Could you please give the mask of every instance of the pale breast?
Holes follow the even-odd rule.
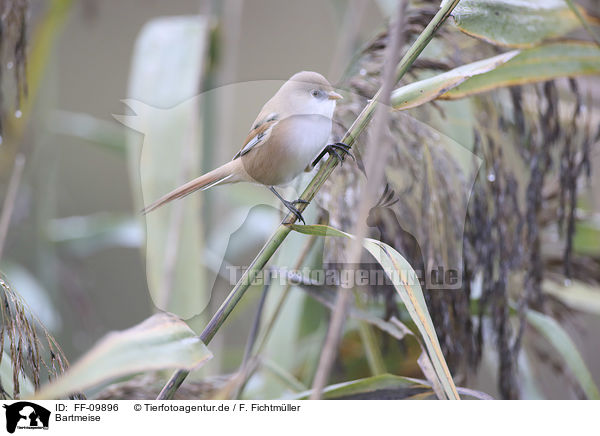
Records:
[[[247,173],[256,182],[270,186],[287,184],[291,181],[307,167],[326,144],[330,134],[332,125],[331,119],[320,115],[296,115],[281,120],[274,126],[267,141],[242,157],[242,162]]]

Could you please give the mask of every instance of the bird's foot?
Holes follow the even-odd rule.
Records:
[[[341,165],[343,164],[344,158],[347,155],[356,161],[354,155],[349,151],[351,147],[344,143],[340,142],[335,142],[337,143],[328,144],[317,157],[313,162],[311,166],[315,166],[322,158],[326,153],[330,155],[335,155],[338,159]]]
[[[299,199],[292,201],[288,201],[283,198],[275,189],[272,185],[269,189],[273,192],[289,211],[293,213],[297,218],[299,220],[304,224],[306,224],[303,218],[301,212],[294,206],[297,204],[308,204],[309,202],[303,199]]]
[[[298,220],[299,220],[304,224],[306,224],[304,219],[301,213],[295,206],[297,204],[308,204],[309,202],[305,200],[297,199],[299,200],[292,201],[282,200],[282,202],[286,208],[296,216]]]

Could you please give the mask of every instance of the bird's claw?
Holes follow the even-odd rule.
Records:
[[[303,217],[301,213],[295,206],[295,204],[301,203],[302,204],[308,204],[308,201],[299,199],[298,200],[292,201],[285,201],[284,199],[283,203],[290,212],[294,214],[297,218],[299,220],[304,224],[306,224]]]
[[[351,147],[344,143],[340,142],[329,144],[325,147],[324,151],[331,155],[335,155],[338,159],[341,165],[343,165],[344,157],[349,155],[355,162],[356,160],[353,154],[349,151]]]
[[[350,146],[347,145],[341,142],[336,142],[338,143],[328,144],[315,159],[312,163],[313,168],[323,157],[326,153],[330,155],[335,155],[339,161],[341,166],[344,159],[343,159],[345,155],[349,155],[353,159],[356,161],[355,157],[350,152]]]
[[[272,185],[269,189],[273,192],[289,211],[295,215],[303,224],[306,224],[303,218],[301,213],[295,206],[295,204],[306,204],[310,203],[307,200],[299,199],[292,201],[288,201],[283,198],[275,189]]]
[[[342,142],[335,142],[337,143],[329,144],[328,147],[332,147],[338,149],[339,149],[344,153],[350,156],[354,159],[354,157],[350,152],[351,146],[348,145]]]

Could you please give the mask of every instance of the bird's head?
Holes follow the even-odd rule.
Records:
[[[343,98],[339,93],[335,92],[330,83],[319,73],[307,71],[302,71],[292,76],[282,87],[280,91],[285,95],[289,96],[289,100],[293,106],[293,113],[300,114],[321,115],[331,119],[336,105],[336,101]]]

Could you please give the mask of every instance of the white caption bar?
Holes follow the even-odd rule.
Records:
[[[3,408],[0,434],[12,434],[23,436],[40,434],[33,431],[44,429],[43,435],[101,435],[121,434],[125,431],[135,431],[145,435],[202,434],[231,434],[294,435],[359,434],[363,435],[386,434],[502,435],[511,434],[541,434],[545,435],[584,434],[598,431],[597,420],[598,401],[463,401],[459,402],[423,401],[178,401],[120,401],[1,401]]]

